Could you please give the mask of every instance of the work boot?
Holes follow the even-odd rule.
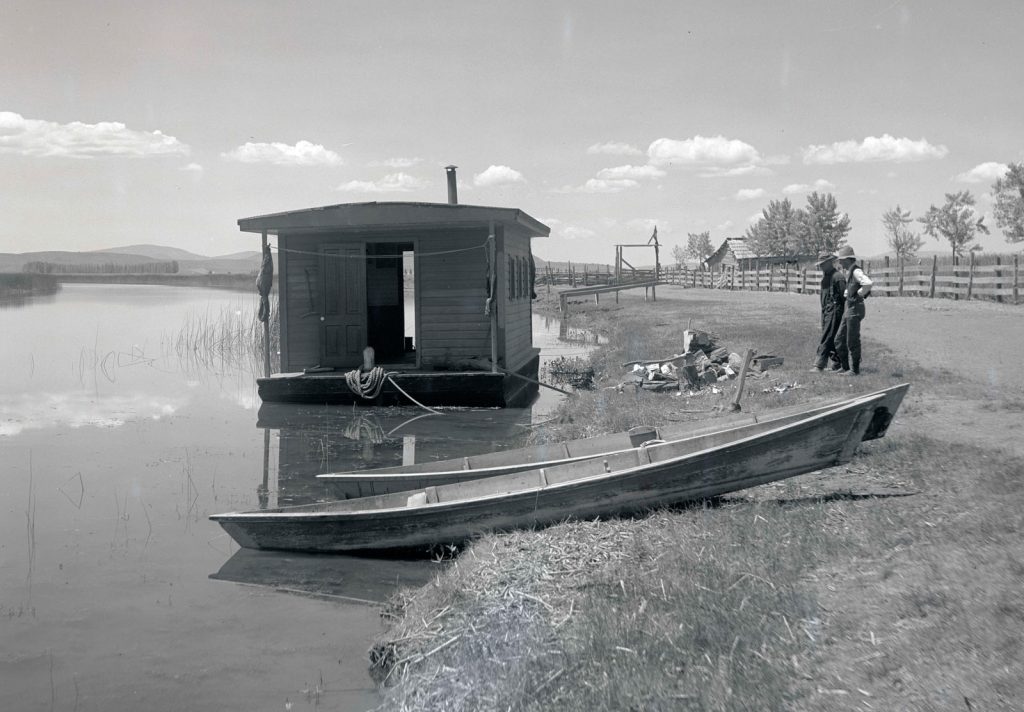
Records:
[[[816,366],[812,366],[808,371],[820,373],[824,371],[823,367]]]
[[[838,375],[845,377],[850,377],[859,376],[858,372],[850,370],[842,370],[838,372]]]

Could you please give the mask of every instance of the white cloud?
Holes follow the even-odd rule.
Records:
[[[649,163],[660,166],[674,165],[679,166],[718,166],[722,168],[759,165],[764,159],[753,146],[742,141],[721,136],[705,137],[699,135],[685,140],[662,138],[653,141],[648,148]]]
[[[140,131],[128,129],[125,124],[118,122],[102,122],[90,124],[75,121],[65,124],[42,120],[28,119],[14,112],[0,111],[0,152],[30,156],[84,158],[104,156],[139,157],[174,155],[189,155],[190,147],[172,136],[166,135],[159,131]]]
[[[783,193],[788,195],[801,194],[808,194],[814,192],[831,192],[835,191],[835,185],[829,181],[824,179],[817,179],[813,185],[805,184],[789,184],[782,189]]]
[[[948,149],[943,145],[932,145],[925,138],[915,141],[905,137],[896,138],[888,134],[878,137],[869,136],[859,143],[853,140],[837,142],[827,145],[810,145],[802,150],[804,164],[826,164],[868,162],[905,162],[944,158],[948,153]]]
[[[597,179],[608,180],[658,178],[666,176],[665,171],[655,166],[649,164],[641,166],[626,165],[615,167],[602,169],[597,175]]]
[[[629,144],[622,142],[607,142],[602,144],[594,144],[588,147],[586,153],[592,155],[609,155],[630,156],[635,155],[637,156],[644,155],[642,150]]]
[[[367,166],[374,167],[383,167],[397,169],[408,169],[422,163],[423,159],[417,157],[403,158],[405,157],[388,158],[381,161],[371,161]]]
[[[384,193],[395,192],[410,192],[425,187],[428,183],[402,172],[389,174],[376,181],[365,181],[353,180],[338,186],[336,190],[346,192]]]
[[[629,179],[607,179],[590,179],[582,186],[572,190],[572,192],[593,193],[618,193],[633,188],[638,187],[639,183],[635,180]]]
[[[204,167],[200,164],[193,162],[181,167],[180,170],[196,174],[200,174],[204,172]]]
[[[314,166],[337,166],[343,163],[342,158],[336,153],[319,144],[314,144],[304,139],[293,145],[278,142],[266,143],[248,142],[229,152],[221,154],[224,159],[246,163],[267,163],[275,165]]]
[[[558,231],[558,236],[568,240],[580,240],[591,239],[597,235],[594,231],[584,227],[570,225],[565,227]]]
[[[762,188],[758,188],[754,189],[741,189],[736,192],[735,199],[738,200],[743,201],[759,199],[766,195],[766,191]]]
[[[726,220],[726,221],[716,226],[715,230],[719,232],[729,232],[733,228],[734,224],[732,220]]]
[[[990,183],[1005,176],[1008,169],[1007,164],[995,162],[986,162],[978,165],[966,172],[957,175],[954,180],[961,183]]]
[[[487,187],[527,182],[524,177],[520,172],[507,166],[501,165],[491,165],[481,173],[474,175],[473,181],[475,186],[482,187]]]

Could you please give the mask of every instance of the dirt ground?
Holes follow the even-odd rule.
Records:
[[[1024,456],[1024,306],[990,302],[916,298],[890,298],[878,296],[869,298],[866,317],[862,325],[863,371],[885,373],[889,365],[885,358],[887,350],[933,373],[943,389],[913,383],[909,401],[914,418],[904,418],[907,426],[935,437],[969,441],[984,447],[999,447]],[[793,294],[658,287],[660,296],[684,301],[707,297],[726,304],[776,307],[808,320],[808,338],[813,340],[818,307],[817,297]],[[800,373],[800,368],[789,368],[790,373],[805,380],[815,374]]]
[[[906,379],[912,388],[890,432],[899,437],[896,459],[874,459],[869,453],[847,466],[848,473],[831,473],[819,482],[811,475],[764,489],[767,497],[830,495],[850,484],[849,491],[882,494],[883,499],[851,499],[828,505],[833,527],[864,538],[866,546],[817,571],[810,582],[822,607],[824,632],[817,662],[803,682],[810,691],[802,710],[1024,709],[1021,632],[1024,628],[1024,555],[1020,544],[1022,482],[1024,447],[1024,307],[997,303],[880,297],[869,299],[863,329],[863,372]],[[748,307],[755,314],[766,307],[815,323],[817,299],[799,295],[739,292],[698,295],[684,292],[664,295],[693,302],[702,298]],[[835,379],[838,388],[858,389],[855,379],[808,372],[809,365],[787,361],[787,379]],[[929,462],[928,476],[910,476],[893,462]],[[798,361],[807,350],[794,348],[793,356]]]

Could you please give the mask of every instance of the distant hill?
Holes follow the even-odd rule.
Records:
[[[144,256],[157,261],[173,260],[204,260],[209,258],[202,255],[196,254],[180,248],[147,244],[140,244],[93,251],[100,253],[111,253]]]
[[[20,253],[0,253],[0,272],[21,272],[26,264],[32,262],[47,262],[65,265],[95,265],[109,263],[120,265],[137,265],[155,262],[178,261],[180,274],[248,274],[258,272],[261,262],[261,253],[257,251],[248,251],[217,257],[206,257],[179,248],[153,245],[133,245],[124,247],[82,252],[60,251],[47,251]]]

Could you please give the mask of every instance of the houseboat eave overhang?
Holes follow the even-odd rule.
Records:
[[[265,233],[273,235],[406,228],[488,227],[491,223],[518,227],[528,232],[531,237],[547,237],[551,229],[520,209],[453,204],[396,202],[371,202],[342,204],[242,218],[237,221],[241,231],[260,234]]]

